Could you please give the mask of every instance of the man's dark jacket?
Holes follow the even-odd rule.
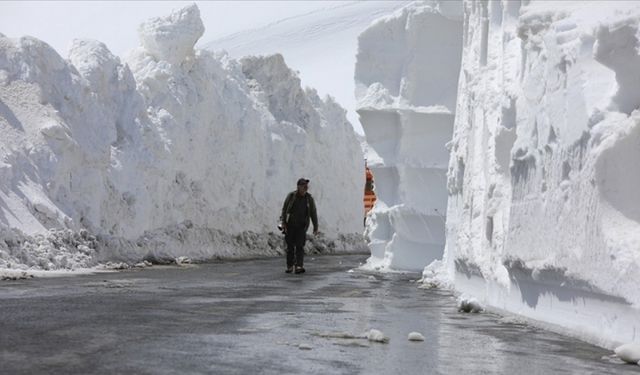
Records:
[[[306,217],[304,230],[307,231],[311,220],[313,223],[314,231],[317,231],[318,227],[317,213],[316,208],[315,202],[311,194],[307,193],[301,198],[306,200],[307,208],[307,217]],[[289,216],[294,203],[296,198],[297,191],[294,191],[288,194],[283,205],[282,211],[280,219],[282,223],[288,224]]]

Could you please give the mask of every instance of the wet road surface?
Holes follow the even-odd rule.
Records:
[[[284,274],[284,259],[266,259],[175,267],[162,267],[71,277],[0,282],[0,373],[95,374],[131,373],[140,374],[299,374],[522,374],[640,374],[640,366],[622,364],[608,358],[610,351],[487,313],[467,314],[457,312],[455,298],[447,291],[418,289],[413,282],[419,274],[385,275],[348,272],[366,259],[365,255],[307,257],[307,273],[300,275]],[[378,329],[391,339],[387,344],[370,342],[365,339],[331,337],[345,334],[360,335],[371,328]],[[409,342],[406,337],[413,330],[425,335],[425,342]]]

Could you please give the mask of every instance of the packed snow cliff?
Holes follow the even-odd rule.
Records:
[[[433,260],[442,258],[445,240],[445,213],[447,205],[446,176],[449,154],[445,144],[451,140],[453,128],[462,42],[462,5],[456,2],[447,2],[434,6],[419,3],[408,6],[388,17],[379,20],[360,36],[355,75],[359,114],[369,147],[366,157],[374,176],[378,200],[369,219],[367,231],[372,255],[366,266],[377,269],[421,270]]]
[[[351,250],[359,241],[362,223],[363,162],[359,144],[342,108],[331,98],[320,99],[313,89],[302,89],[297,75],[287,67],[282,56],[250,57],[237,61],[193,46],[205,31],[195,4],[163,18],[150,19],[139,27],[141,45],[122,61],[97,40],[74,40],[66,61],[44,42],[28,37],[12,39],[0,34],[0,256],[0,268],[29,268],[50,269],[88,267],[107,260],[171,259],[182,255],[201,260],[217,257],[274,254],[282,251],[282,240],[275,227],[285,195],[295,188],[296,179],[303,176],[311,180],[311,191],[317,201],[323,238],[311,244],[319,251]]]
[[[426,201],[438,195],[438,185],[423,176],[426,155],[448,147],[447,198],[438,200],[440,205],[446,202],[446,246],[443,256],[424,270],[425,281],[449,285],[488,306],[521,314],[607,347],[623,342],[640,341],[640,272],[640,111],[640,4],[628,2],[468,1],[460,4],[463,21],[451,27],[439,24],[450,18],[451,1],[416,3],[373,25],[361,35],[356,75],[359,110],[372,151],[367,158],[376,167],[377,194],[381,201],[367,230],[372,234],[372,263],[382,267],[412,269],[406,265],[425,264],[434,258],[433,242],[425,236],[435,233],[427,212],[433,207]],[[431,117],[412,122],[403,118],[403,112],[435,113],[434,105],[455,115],[450,140],[440,139]],[[454,43],[428,54],[425,63],[419,64],[422,53],[414,53],[449,38],[456,39],[462,34],[461,47]],[[456,66],[460,69],[456,96],[449,89],[454,80],[448,78]],[[434,30],[420,25],[419,20],[428,16]],[[451,56],[457,47],[461,56],[458,66]],[[412,149],[405,146],[409,141],[417,146]],[[425,233],[422,238],[408,234]]]

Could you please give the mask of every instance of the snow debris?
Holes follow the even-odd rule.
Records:
[[[425,339],[425,338],[421,333],[417,332],[412,332],[408,334],[408,340],[411,341],[424,341]]]
[[[153,264],[150,262],[146,260],[143,261],[135,264],[134,263],[134,267],[139,268],[143,268],[152,267]]]
[[[371,329],[371,330],[365,333],[366,337],[369,341],[383,343],[387,343],[391,340],[389,338],[385,336],[382,332],[376,329]]]
[[[97,242],[95,237],[91,235],[85,230],[78,232],[74,232],[70,230],[61,230],[53,229],[47,232],[33,236],[29,236],[17,229],[0,228],[0,270],[20,269],[25,270],[31,269],[52,270],[87,268],[97,265],[96,254]]]
[[[298,345],[298,348],[301,350],[311,350],[314,348],[311,345],[303,343],[302,343]]]
[[[366,340],[371,342],[388,343],[390,339],[384,335],[381,331],[372,328],[371,330],[360,335],[356,335],[348,332],[332,332],[312,333],[313,336],[328,338],[340,339],[340,341],[334,342],[334,345],[338,345],[352,347],[369,347],[369,345],[357,340]]]
[[[125,270],[130,268],[132,267],[128,264],[124,262],[107,262],[107,263],[98,268],[100,268],[108,270]]]
[[[624,365],[627,363],[626,362],[620,359],[617,355],[613,354],[609,355],[605,355],[601,357],[601,360],[607,363],[618,365]]]
[[[451,288],[453,284],[450,279],[450,275],[448,271],[445,267],[445,263],[440,260],[434,260],[423,270],[422,277],[418,282],[422,284],[418,287],[421,289],[446,288]]]
[[[616,347],[614,351],[617,356],[624,361],[628,363],[639,364],[640,358],[640,343],[628,343],[623,345]]]
[[[0,270],[0,280],[21,280],[30,278],[35,277],[32,275],[25,271],[7,270]]]
[[[175,261],[174,261],[176,265],[180,265],[191,264],[192,262],[193,261],[189,258],[184,256],[182,256],[175,258]]]
[[[484,310],[481,304],[475,298],[462,295],[458,298],[457,303],[459,312],[470,313],[478,313]]]

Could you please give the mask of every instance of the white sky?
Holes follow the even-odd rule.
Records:
[[[203,43],[239,31],[263,26],[280,19],[306,13],[314,10],[336,6],[341,1],[0,1],[0,33],[10,37],[32,36],[47,42],[65,58],[67,54],[67,49],[74,38],[87,38],[102,41],[115,54],[121,56],[127,51],[138,45],[137,26],[150,17],[164,16],[176,9],[195,2],[199,7],[206,30],[199,43]]]

